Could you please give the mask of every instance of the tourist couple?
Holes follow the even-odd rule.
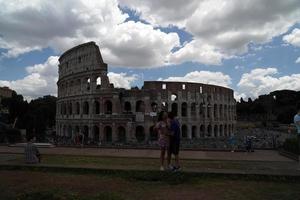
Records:
[[[176,171],[180,170],[179,160],[179,156],[180,134],[180,125],[178,121],[175,117],[173,113],[168,113],[164,111],[161,111],[158,117],[158,121],[155,127],[156,132],[157,131],[159,138],[158,143],[160,147],[161,151],[160,158],[160,170],[163,171],[165,170],[165,166],[164,164],[166,151],[167,153],[167,169],[171,170],[172,171]],[[171,159],[172,153],[175,157],[175,165],[171,165]]]

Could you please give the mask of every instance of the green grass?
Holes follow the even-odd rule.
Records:
[[[217,199],[232,200],[236,199],[243,200],[279,200],[299,199],[300,191],[300,183],[287,181],[283,182],[274,181],[258,180],[230,179],[226,177],[192,176],[184,174],[154,173],[150,172],[136,173],[132,173],[127,176],[120,174],[107,175],[99,174],[80,174],[72,172],[52,172],[46,171],[42,172],[22,171],[0,171],[0,199],[5,199],[10,200],[14,199],[25,200],[83,200],[114,200],[141,199],[145,200],[162,199],[187,199],[194,198],[199,196],[199,199]],[[172,181],[178,182],[172,185]]]
[[[43,155],[42,160],[42,164],[51,165],[75,166],[88,167],[92,167],[110,169],[132,169],[153,170],[157,170],[159,166],[159,159],[143,158],[133,158],[111,157],[85,156],[61,155]],[[181,164],[183,168],[191,171],[195,171],[203,169],[221,169],[244,170],[259,170],[292,169],[293,162],[279,162],[245,161],[205,160],[181,160]],[[2,162],[14,164],[23,163],[24,161],[23,155],[15,154],[14,157]]]

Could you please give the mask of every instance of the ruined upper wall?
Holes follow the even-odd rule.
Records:
[[[90,71],[97,69],[103,70],[101,71],[107,72],[107,64],[103,62],[103,61],[99,48],[95,43],[96,42],[89,42],[74,47],[68,50],[60,56],[59,61],[59,79],[72,74]]]

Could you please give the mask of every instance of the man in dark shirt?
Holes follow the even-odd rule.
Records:
[[[171,135],[170,138],[170,143],[168,151],[168,164],[170,169],[173,170],[177,171],[180,170],[179,160],[179,156],[180,138],[180,124],[178,120],[177,120],[172,112],[170,112],[168,118],[169,116],[170,123],[169,127]],[[171,159],[172,153],[175,157],[175,166],[171,166],[170,163],[171,163]]]

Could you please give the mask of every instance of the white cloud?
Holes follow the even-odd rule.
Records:
[[[133,74],[135,75],[128,75],[125,73],[118,73],[110,72],[106,75],[108,75],[110,82],[114,84],[114,87],[118,88],[122,88],[129,89],[131,88],[133,82],[137,80],[138,76],[139,75]]]
[[[23,95],[27,100],[31,100],[31,99],[46,95],[52,95],[56,96],[57,87],[56,84],[57,80],[57,76],[58,57],[54,56],[50,56],[45,63],[26,67],[26,72],[27,70],[28,75],[21,79],[10,81],[0,80],[0,86],[7,86],[14,90],[18,93]]]
[[[300,74],[293,74],[289,76],[286,76],[276,77],[277,73],[278,75],[278,70],[275,68],[257,68],[252,70],[248,73],[243,74],[237,86],[237,91],[239,95],[241,95],[249,97],[258,97],[258,96],[263,94],[267,94],[273,91],[278,90],[288,89],[293,90],[300,90]]]
[[[181,77],[169,77],[165,79],[160,78],[159,80],[164,81],[173,81],[188,82],[192,82],[217,85],[228,87],[231,85],[231,79],[229,75],[224,74],[221,72],[201,71],[192,71],[194,72],[190,72],[185,75]]]
[[[193,35],[193,39],[196,41],[197,45],[186,45],[182,51],[185,52],[181,59],[177,59],[181,62],[191,59],[202,63],[203,59],[207,63],[218,64],[221,56],[222,59],[231,57],[224,57],[224,51],[228,55],[232,56],[247,53],[250,43],[259,44],[263,44],[269,42],[275,37],[285,33],[291,27],[296,23],[300,21],[300,0],[290,0],[286,1],[278,0],[242,0],[231,0],[227,1],[219,0],[211,0],[195,1],[191,0],[185,1],[179,1],[168,0],[156,1],[148,0],[144,1],[132,0],[121,0],[123,6],[127,6],[135,10],[140,14],[141,18],[155,25],[160,25],[164,26],[171,25],[177,25]],[[195,53],[195,49],[201,51],[203,46],[208,46],[210,50],[207,57],[199,53]],[[209,57],[212,53],[218,55],[217,63],[215,56]],[[183,54],[182,52],[177,52],[177,54]]]
[[[156,26],[167,26],[171,24],[176,25],[180,27],[186,23],[187,18],[191,16],[195,11],[198,7],[198,0],[184,0],[186,1],[178,0],[161,0],[157,1],[149,0],[144,1],[136,0],[119,0],[121,6],[128,7],[137,11],[141,18],[147,21]]]
[[[50,95],[57,96],[57,85],[56,85],[58,78],[58,56],[50,56],[44,63],[26,67],[27,74],[24,78],[16,80],[9,81],[5,80],[0,80],[0,86],[7,86],[14,90],[18,93],[23,95],[27,100],[32,100],[32,99],[46,95]],[[118,73],[110,72],[106,75],[108,75],[110,82],[114,84],[115,87],[120,88],[124,88],[128,89],[133,85],[131,84],[138,79],[138,75],[134,74],[132,75],[128,75],[125,73]]]
[[[128,15],[120,10],[116,0],[100,0],[96,1],[88,0],[82,0],[74,1],[70,0],[51,2],[41,0],[27,1],[22,1],[13,0],[9,1],[0,1],[0,5],[1,9],[0,14],[0,25],[1,29],[0,34],[0,48],[8,50],[1,56],[11,57],[15,57],[21,54],[35,50],[40,50],[47,47],[51,47],[60,53],[78,44],[92,40],[98,43],[103,53],[105,61],[109,64],[114,65],[135,67],[139,66],[144,67],[161,66],[168,63],[168,57],[174,47],[178,46],[179,42],[179,36],[175,33],[165,33],[148,25],[139,22],[127,21]]]
[[[194,40],[184,45],[184,47],[175,52],[171,54],[170,59],[170,63],[180,64],[186,61],[190,61],[197,62],[209,65],[221,65],[222,61],[222,59],[227,57],[229,57],[224,54],[218,51],[214,46],[208,45],[199,41],[200,40]]]
[[[300,47],[300,29],[296,28],[291,32],[292,33],[286,35],[283,37],[283,41],[285,41],[285,42],[294,46]]]
[[[295,62],[296,63],[300,63],[300,57],[298,57]]]

